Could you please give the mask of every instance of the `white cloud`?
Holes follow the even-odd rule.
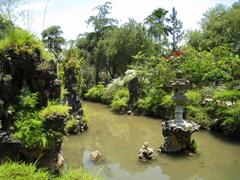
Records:
[[[224,0],[159,0],[112,0],[112,13],[110,16],[119,20],[121,24],[128,21],[128,18],[132,18],[140,22],[141,22],[155,9],[161,7],[167,10],[171,13],[171,10],[173,6],[176,8],[178,14],[178,18],[183,21],[183,29],[194,29],[198,27],[198,23],[201,19],[204,12],[218,3],[225,3]],[[90,17],[88,16],[93,15],[97,12],[93,12],[93,8],[97,6],[106,2],[106,0],[92,0],[82,1],[73,0],[73,2],[66,3],[66,0],[50,0],[50,4],[48,6],[45,23],[45,27],[53,25],[60,25],[64,33],[64,37],[67,39],[75,39],[78,34],[91,30],[91,28],[87,28],[87,24],[84,22]],[[32,25],[32,30],[38,34],[40,34],[42,30],[44,7],[45,9],[45,0],[42,2],[35,2],[31,3],[27,6],[29,9],[38,10],[38,13]],[[228,3],[232,2],[235,0],[229,0]],[[61,6],[67,4],[66,8]]]

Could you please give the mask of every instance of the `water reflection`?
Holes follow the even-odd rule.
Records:
[[[148,180],[155,179],[238,179],[240,166],[240,144],[238,143],[224,141],[206,132],[195,133],[194,137],[199,144],[198,155],[192,157],[188,156],[170,156],[166,154],[158,154],[156,151],[157,156],[156,161],[146,164],[141,163],[137,159],[138,152],[145,141],[149,141],[150,146],[156,150],[163,141],[161,133],[161,120],[138,116],[118,115],[111,113],[107,107],[99,104],[90,103],[86,103],[89,109],[91,122],[89,124],[90,127],[87,133],[82,135],[69,137],[64,140],[63,151],[68,166],[73,167],[77,167],[82,166],[87,169],[92,171],[94,169],[101,170],[106,179],[144,179]],[[89,153],[96,150],[102,152],[108,159],[102,163],[94,163],[89,160]]]

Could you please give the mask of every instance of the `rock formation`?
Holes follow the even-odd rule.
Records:
[[[97,150],[92,152],[91,152],[90,156],[90,160],[95,161],[101,161],[105,160],[105,159],[101,152]]]
[[[175,101],[176,105],[175,112],[175,116],[173,120],[169,120],[162,123],[162,133],[164,137],[164,142],[160,146],[159,151],[164,153],[168,153],[179,152],[188,151],[195,152],[196,148],[196,144],[195,141],[192,141],[191,138],[192,133],[198,130],[199,130],[200,126],[193,122],[188,122],[183,119],[183,110],[182,105],[185,103],[186,99],[185,95],[184,95],[186,87],[189,85],[189,81],[182,78],[181,73],[177,73],[177,77],[175,80],[171,81],[171,86],[172,86],[174,90],[174,94],[173,99]]]
[[[56,171],[56,164],[58,160],[58,155],[61,150],[62,139],[56,136],[54,148],[48,150],[38,149],[30,149],[26,147],[20,142],[12,139],[11,135],[12,129],[16,120],[16,114],[9,109],[13,106],[18,108],[20,91],[26,87],[32,92],[39,92],[39,100],[37,106],[40,108],[46,106],[49,100],[59,98],[60,96],[60,82],[57,78],[57,67],[55,61],[48,61],[42,58],[40,50],[30,45],[24,45],[21,47],[12,47],[1,49],[0,54],[0,139],[1,159],[7,156],[13,159],[19,159],[27,161],[34,162],[39,158],[40,164],[46,160],[55,166],[50,170]],[[65,117],[55,116],[57,117],[49,117],[44,123],[45,132],[52,128],[55,132],[63,133],[65,122]]]
[[[162,128],[163,126],[162,133],[164,137],[164,141],[162,145],[160,146],[159,151],[162,152],[170,153],[175,152],[182,152],[186,150],[193,151],[195,151],[192,146],[194,141],[190,139],[193,132],[198,131],[200,126],[193,122],[187,122],[183,125],[180,125],[175,122],[175,120],[169,120],[171,121],[166,121],[162,123]]]
[[[129,95],[129,99],[128,103],[132,112],[133,108],[133,107],[137,101],[140,95],[140,84],[137,77],[133,78],[133,79],[129,81],[128,85]]]
[[[138,156],[139,160],[146,161],[155,159],[154,158],[154,153],[153,148],[150,148],[148,144],[148,142],[145,142],[141,149],[140,148]]]
[[[64,102],[70,106],[71,108],[70,112],[71,116],[71,118],[77,120],[77,124],[71,128],[69,129],[68,133],[71,134],[79,134],[87,130],[88,128],[87,123],[84,121],[83,116],[83,112],[81,103],[80,98],[80,94],[79,94],[77,86],[79,82],[77,81],[77,77],[76,68],[75,70],[74,66],[68,66],[66,65],[64,69],[64,80],[65,84],[64,85],[68,93],[67,94],[64,100]]]

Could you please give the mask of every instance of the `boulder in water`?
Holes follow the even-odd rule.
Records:
[[[90,158],[92,161],[101,161],[105,160],[105,159],[101,152],[97,150],[92,152],[91,151]]]
[[[148,144],[148,142],[145,142],[141,149],[140,148],[138,156],[139,160],[145,161],[149,160],[153,160],[154,158],[154,153],[153,148],[150,148]]]

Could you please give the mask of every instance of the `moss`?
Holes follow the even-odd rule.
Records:
[[[50,102],[49,102],[47,107],[46,107],[42,110],[41,110],[40,114],[44,117],[49,117],[54,115],[63,116],[67,116],[65,117],[69,116],[69,111],[70,107],[66,105],[62,105]]]

